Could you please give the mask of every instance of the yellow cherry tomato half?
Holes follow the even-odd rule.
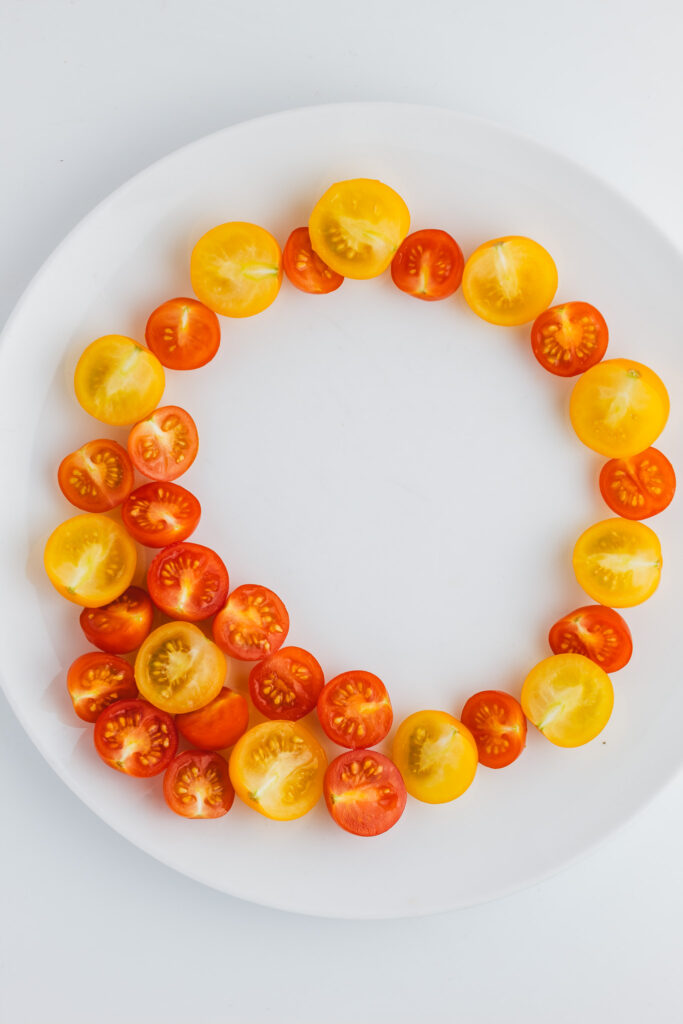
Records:
[[[659,585],[662,563],[661,543],[654,531],[642,522],[616,518],[611,518],[592,525],[579,538],[574,548],[573,565],[577,580],[589,596],[599,603],[613,608],[630,607],[641,603],[651,596]]]
[[[281,821],[295,819],[310,811],[322,794],[327,758],[321,745],[300,723],[283,720],[273,720],[255,726],[241,736],[230,755],[229,770],[231,781],[238,796],[248,805],[268,818]]]
[[[652,445],[666,425],[669,412],[669,396],[663,383],[656,373],[643,364],[625,359],[612,359],[598,363],[583,374],[574,386],[570,403],[571,422],[580,440],[594,451],[612,458],[624,458],[640,453]]]
[[[345,277],[364,279],[375,277],[387,268],[410,228],[410,213],[403,199],[390,187],[377,180],[359,178],[338,182],[328,189],[314,207],[309,220],[309,230],[312,248],[330,268]]]
[[[128,425],[144,418],[156,408],[164,392],[165,378],[163,366],[153,353],[132,339],[121,335],[107,335],[95,340],[84,350],[76,366],[74,382],[77,399],[86,412],[101,421],[111,425]]]
[[[175,621],[161,626],[151,632],[140,647],[135,662],[135,678],[141,695],[157,708],[172,714],[182,714],[202,708],[213,700],[222,689],[227,669],[225,657],[215,643],[206,637],[200,628],[191,623]]]
[[[252,316],[261,312],[273,302],[279,291],[282,278],[282,256],[280,248],[274,237],[262,227],[246,222],[230,222],[215,227],[202,236],[193,249],[190,268],[192,286],[199,300],[216,313],[235,318]]]
[[[44,553],[44,564],[49,579],[61,595],[76,604],[86,607],[100,607],[114,601],[130,586],[136,568],[137,556],[135,545],[125,529],[117,522],[102,514],[82,514],[71,518],[59,525],[48,538]]]
[[[401,723],[394,738],[392,758],[402,775],[408,792],[417,799],[430,803],[441,803],[453,800],[461,795],[472,783],[477,769],[478,755],[476,743],[471,733],[460,721],[444,711],[425,710],[412,714]]]
[[[549,656],[534,667],[523,684],[521,699],[522,708],[528,719],[554,744],[564,747],[574,747],[585,744],[597,736],[608,722],[612,711],[614,698],[611,680],[602,668],[585,656],[571,653]]]
[[[465,299],[475,314],[490,323],[505,326],[519,325],[532,321],[550,305],[557,289],[558,279],[556,266],[551,256],[539,243],[522,236],[509,236],[485,242],[474,251],[465,264],[462,281],[462,288]]]

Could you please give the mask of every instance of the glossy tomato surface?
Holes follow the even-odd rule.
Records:
[[[154,629],[141,646],[135,661],[135,677],[141,694],[153,705],[171,714],[180,714],[196,710],[208,704],[219,694],[224,682],[227,668],[224,656],[218,647],[194,624],[183,622],[171,622]]]
[[[484,320],[497,325],[508,326],[520,325],[533,320],[549,306],[556,292],[558,281],[557,269],[549,253],[534,240],[520,236],[508,236],[487,241],[475,250],[465,264],[462,283],[464,297],[471,309]]]
[[[116,701],[138,697],[132,666],[117,656],[100,652],[89,652],[77,658],[70,667],[67,674],[67,688],[73,704],[75,713],[84,721],[94,723],[103,709]]]
[[[192,252],[190,270],[193,290],[199,299],[214,312],[230,317],[247,317],[261,312],[273,302],[279,292],[282,276],[282,259],[279,245],[273,236],[262,227],[246,222],[230,222],[215,227],[200,238]]]
[[[550,629],[549,638],[550,646],[554,654],[574,653],[583,655],[596,663],[606,672],[611,673],[624,667],[630,659],[633,647],[630,629],[622,616],[611,608],[597,604],[580,607],[559,619]]]
[[[341,746],[351,748],[365,748],[374,746],[387,736],[393,721],[392,706],[384,683],[375,674],[362,670],[344,672],[326,683],[318,698],[317,709],[321,726],[330,739]]]
[[[441,300],[454,294],[460,285],[464,267],[463,254],[455,239],[445,231],[437,229],[423,229],[407,236],[402,242],[391,263],[392,279],[399,289],[412,296],[427,301]]]
[[[282,646],[289,629],[289,618],[285,605],[274,592],[260,585],[244,584],[234,590],[228,597],[226,604],[218,613],[213,624],[213,633],[216,643],[231,657],[246,661],[259,661],[278,650]]]
[[[407,791],[401,774],[389,758],[376,751],[356,749],[341,754],[330,763],[324,776],[324,796],[330,814],[335,822],[346,831],[359,836],[375,836],[385,832],[396,824],[403,812],[407,798]]]
[[[526,719],[520,704],[513,696],[502,691],[489,690],[479,692],[470,697],[462,709],[461,720],[470,731],[476,743],[480,763],[490,768],[497,769],[508,766],[518,758],[524,748],[526,741]]]
[[[322,668],[312,654],[298,647],[285,647],[266,658],[252,669],[249,678],[249,692],[255,707],[268,718],[295,721],[310,713],[315,707],[324,683]]]
[[[92,342],[82,354],[76,367],[74,380],[76,396],[83,409],[97,419],[111,425],[128,425],[148,415],[160,402],[165,386],[165,377],[162,365],[153,353],[130,338],[118,335],[107,335]]]
[[[136,568],[137,556],[135,546],[123,526],[106,516],[98,514],[81,514],[61,523],[49,537],[44,552],[44,564],[49,579],[58,592],[68,600],[85,607],[99,607],[110,603],[122,594],[130,585]]]
[[[215,356],[220,345],[221,334],[219,321],[215,313],[202,303],[193,298],[175,298],[166,301],[152,312],[146,325],[145,336],[148,347],[165,367],[176,370],[196,369],[205,365]]]
[[[177,715],[175,720],[179,733],[194,746],[203,750],[221,750],[233,746],[247,729],[249,717],[249,708],[247,700],[240,694],[229,688],[224,686],[215,698],[198,710]]]
[[[531,334],[532,351],[539,362],[549,372],[562,377],[574,376],[584,372],[602,359],[607,348],[609,334],[607,325],[601,313],[589,303],[574,301],[551,307],[540,314],[533,323]]]
[[[641,603],[651,596],[659,584],[662,566],[662,552],[658,538],[654,531],[642,523],[619,518],[614,518],[599,522],[588,528],[579,538],[574,548],[573,565],[578,582],[593,600],[610,607],[630,607]]]
[[[612,511],[625,518],[636,520],[642,520],[660,513],[671,503],[675,493],[676,479],[673,467],[664,454],[653,446],[631,457],[610,460],[602,468],[599,479],[599,486],[603,498]]]
[[[413,713],[400,724],[393,741],[392,758],[402,775],[408,792],[415,798],[427,803],[441,803],[453,800],[463,794],[474,780],[478,762],[478,750],[474,739],[468,728],[448,713],[440,711],[426,710]]]
[[[88,641],[103,651],[116,654],[130,653],[138,648],[150,632],[152,624],[154,609],[149,595],[139,587],[131,586],[112,602],[99,608],[85,608],[80,615],[80,624]]]
[[[212,549],[190,542],[181,542],[162,549],[149,566],[147,578],[149,592],[154,602],[164,613],[173,618],[193,622],[201,621],[217,613],[224,605],[228,594],[229,582],[228,571],[219,556]]]
[[[190,491],[173,482],[155,481],[140,486],[132,491],[124,503],[121,512],[123,522],[131,536],[139,543],[149,547],[160,548],[185,540],[195,531],[201,516],[201,506],[198,500]]]
[[[301,291],[312,294],[326,294],[337,290],[343,282],[343,277],[328,267],[312,249],[308,226],[294,229],[287,240],[283,253],[283,268],[290,282]]]
[[[522,687],[521,703],[527,718],[554,744],[564,747],[573,747],[585,744],[596,737],[603,730],[611,715],[614,697],[610,678],[601,667],[580,654],[560,654],[544,659],[529,673]]]
[[[196,750],[188,750],[177,754],[166,768],[163,784],[164,797],[168,805],[175,813],[187,818],[196,819],[212,819],[221,817],[228,813],[234,802],[234,790],[230,780],[227,762],[219,753]]]
[[[140,473],[152,479],[167,481],[174,480],[189,469],[197,455],[199,441],[196,425],[188,412],[177,406],[166,406],[156,410],[133,427],[128,437],[128,450],[132,463]]]
[[[58,483],[65,497],[78,508],[86,512],[105,512],[121,504],[133,488],[134,482],[133,466],[126,450],[114,440],[98,439],[89,442],[63,459],[58,470]]]
[[[177,734],[172,717],[142,699],[119,701],[105,708],[98,717],[94,729],[94,741],[97,752],[105,763],[119,771],[132,776],[146,778],[162,773],[174,756],[177,748]]]

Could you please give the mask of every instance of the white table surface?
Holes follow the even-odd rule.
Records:
[[[683,885],[683,775],[616,836],[554,879],[496,903],[420,920],[356,924],[303,918],[258,908],[210,891],[159,865],[112,832],[69,792],[33,747],[0,694],[0,771],[3,782],[0,959],[0,1020],[3,1024],[153,1022],[307,1022],[449,1020],[486,1024],[501,1019],[518,1022],[678,1021]],[[109,191],[155,159],[204,133],[274,110],[321,102],[378,99],[440,104],[503,122],[567,154],[615,184],[683,247],[683,77],[680,59],[683,12],[678,0],[576,0],[571,5],[539,0],[422,1],[348,0],[345,5],[298,0],[246,4],[228,0],[97,0],[5,0],[0,7],[0,85],[3,155],[0,165],[0,319],[4,320],[32,275],[70,227]],[[5,481],[4,500],[11,500],[11,481]]]

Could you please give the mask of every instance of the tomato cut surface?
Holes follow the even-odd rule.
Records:
[[[198,710],[177,715],[175,720],[179,733],[198,749],[217,751],[233,746],[248,727],[249,711],[247,700],[240,694],[227,687],[223,687],[215,698]]]
[[[190,271],[193,290],[200,300],[214,312],[231,317],[244,317],[260,313],[273,302],[279,292],[282,276],[282,258],[278,243],[268,231],[254,224],[243,222],[230,222],[213,228],[200,238],[192,251]]]
[[[464,266],[463,254],[455,239],[445,231],[436,229],[425,229],[410,234],[403,240],[391,263],[392,279],[399,289],[410,295],[428,301],[441,300],[455,293],[461,282]]]
[[[176,755],[166,769],[163,785],[164,797],[171,810],[184,817],[195,819],[211,819],[221,817],[228,813],[234,802],[234,790],[229,776],[228,765],[224,758],[218,753],[198,750],[188,750]]]
[[[293,231],[286,242],[283,254],[283,264],[285,273],[292,284],[302,291],[312,294],[326,294],[334,291],[340,287],[344,280],[342,276],[331,269],[323,261],[312,249],[308,227],[300,227]]]
[[[462,795],[475,778],[478,761],[478,750],[474,739],[468,728],[452,716],[442,711],[425,710],[412,714],[401,723],[394,738],[392,757],[404,780],[408,793],[419,800],[430,803],[448,802]]]
[[[155,604],[170,617],[192,622],[200,621],[210,617],[220,610],[226,601],[229,585],[228,571],[219,556],[209,548],[190,542],[182,542],[164,548],[155,557],[149,567],[147,579],[149,592]]]
[[[94,741],[96,750],[103,761],[111,767],[131,776],[145,778],[157,775],[164,771],[174,756],[177,748],[177,733],[172,717],[142,699],[119,701],[105,708],[98,717],[94,729]]]
[[[522,687],[521,703],[527,718],[554,744],[565,747],[574,747],[587,743],[600,733],[609,719],[613,706],[613,688],[609,678],[602,668],[589,659],[579,654],[560,654],[544,659],[529,673]]]
[[[165,302],[153,311],[147,322],[145,336],[148,347],[165,367],[177,370],[186,370],[199,368],[207,364],[216,354],[220,345],[221,334],[219,321],[215,313],[202,303],[193,298],[175,298]]]
[[[58,526],[49,537],[44,552],[44,565],[50,581],[61,595],[74,603],[87,607],[98,607],[108,604],[123,593],[131,583],[136,567],[137,555],[134,543],[120,524],[101,514],[82,514],[69,519]]]
[[[148,417],[133,427],[128,437],[128,450],[133,463],[140,473],[155,480],[171,481],[183,474],[193,463],[198,451],[198,433],[193,419],[187,411],[177,406],[166,406],[155,411]]]
[[[403,812],[407,798],[407,791],[401,774],[389,758],[376,751],[356,749],[342,753],[329,764],[324,779],[324,796],[330,814],[335,822],[346,831],[359,836],[374,836],[385,832],[396,824]]]
[[[609,334],[607,325],[601,313],[589,303],[575,301],[552,307],[541,313],[534,322],[531,332],[532,351],[541,365],[555,375],[567,377],[582,373],[602,359],[607,348]]]
[[[103,651],[115,654],[129,653],[137,649],[149,633],[153,618],[153,606],[149,595],[139,587],[131,586],[112,602],[99,608],[85,608],[80,615],[80,624],[88,641]]]
[[[176,483],[161,481],[154,481],[134,489],[122,506],[122,519],[128,531],[137,542],[149,547],[160,548],[185,540],[195,531],[201,516],[201,505],[192,493]]]
[[[613,518],[594,524],[580,536],[574,548],[573,565],[578,582],[592,599],[610,607],[630,607],[643,602],[653,594],[659,584],[662,565],[662,551],[657,535],[645,524],[620,518]]]
[[[58,483],[65,497],[78,508],[87,512],[105,512],[121,504],[133,488],[134,482],[133,466],[125,449],[114,440],[98,439],[87,443],[63,459],[58,470]]]
[[[319,694],[317,706],[319,720],[324,731],[333,742],[348,748],[365,748],[374,746],[387,736],[392,724],[393,713],[388,694],[383,682],[374,674],[361,670],[343,672],[328,682]]]
[[[268,718],[295,721],[309,713],[314,709],[324,684],[324,678],[322,668],[312,654],[298,647],[287,647],[281,649],[254,666],[249,677],[249,691],[255,707]]]
[[[675,493],[676,479],[673,467],[664,454],[656,448],[651,447],[638,454],[627,458],[609,460],[602,468],[599,480],[600,490],[603,498],[612,511],[623,517],[634,520],[646,519],[663,511],[671,502]]]
[[[464,297],[473,312],[490,323],[505,326],[520,325],[533,320],[549,306],[556,292],[558,281],[557,269],[549,253],[540,245],[531,239],[519,236],[509,236],[485,242],[475,250],[465,264],[462,283]]]
[[[75,713],[84,721],[94,723],[103,709],[116,701],[137,697],[137,688],[132,667],[124,660],[114,655],[97,652],[89,652],[77,658],[70,667],[67,674],[67,688],[73,703]]]
[[[583,655],[599,665],[606,673],[616,671],[624,667],[630,659],[633,647],[630,630],[622,616],[611,608],[599,604],[579,607],[560,619],[550,628],[549,639],[550,646],[554,654],[574,653]]]
[[[107,335],[96,340],[87,347],[78,361],[74,378],[76,397],[86,412],[109,425],[128,425],[148,415],[160,402],[166,384],[162,365],[153,353],[130,338],[118,335]]]
[[[289,618],[285,605],[274,592],[260,585],[244,584],[234,590],[229,596],[225,606],[217,615],[213,624],[213,633],[216,643],[231,657],[247,661],[259,661],[278,650],[282,646],[289,629]]]
[[[501,691],[489,690],[477,693],[468,699],[463,708],[461,719],[463,723],[470,731],[476,743],[480,763],[490,768],[497,769],[505,767],[512,763],[519,757],[526,743],[526,720],[522,708],[517,700],[509,694]]]
[[[223,653],[196,625],[184,622],[172,622],[161,626],[151,632],[140,648],[135,661],[135,677],[141,694],[153,705],[171,714],[180,714],[196,710],[210,703],[220,692],[225,679],[227,668]]]

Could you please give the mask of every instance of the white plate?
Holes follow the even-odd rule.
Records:
[[[0,354],[0,391],[5,491],[1,505],[5,571],[0,622],[0,656],[7,695],[30,736],[65,782],[105,821],[156,858],[217,889],[267,905],[319,915],[390,918],[459,907],[507,893],[553,872],[632,815],[679,766],[683,691],[678,678],[683,542],[675,505],[653,523],[662,538],[665,563],[661,588],[649,603],[626,613],[636,641],[632,662],[617,677],[614,718],[596,742],[577,750],[558,750],[532,730],[524,757],[504,772],[481,769],[471,789],[453,805],[429,806],[411,800],[398,827],[371,842],[336,829],[322,805],[293,824],[270,823],[241,805],[217,822],[187,822],[166,811],[158,779],[140,783],[107,769],[92,751],[91,729],[74,718],[63,680],[69,663],[86,649],[75,608],[55,595],[42,572],[42,549],[49,530],[73,512],[54,482],[58,459],[92,436],[126,436],[88,418],[72,397],[72,371],[81,349],[96,336],[115,331],[143,339],[146,316],[161,300],[190,292],[188,264],[192,243],[212,225],[235,218],[262,223],[283,242],[330,182],[352,176],[379,177],[398,189],[411,209],[413,227],[444,227],[458,238],[466,254],[484,239],[510,233],[529,234],[551,249],[560,271],[558,300],[587,299],[603,310],[611,329],[610,353],[651,363],[670,388],[673,412],[660,445],[679,466],[683,442],[680,417],[683,363],[677,302],[683,266],[678,253],[635,209],[577,166],[508,131],[440,109],[357,103],[289,112],[226,129],[169,156],[118,190],[77,227],[36,276],[6,329]],[[218,548],[234,582],[265,582],[284,597],[292,618],[291,642],[313,650],[329,676],[358,666],[378,673],[388,684],[397,719],[430,705],[458,714],[466,697],[484,687],[518,690],[528,669],[548,653],[546,630],[560,614],[586,601],[571,572],[570,551],[581,529],[607,515],[595,485],[600,459],[579,444],[567,420],[570,383],[545,374],[530,354],[527,329],[492,328],[471,315],[461,297],[429,305],[404,296],[387,276],[371,282],[348,282],[330,297],[309,297],[284,284],[277,302],[259,318],[223,322],[223,347],[210,367],[188,374],[169,373],[165,401],[186,405],[199,423],[201,455],[183,480],[202,500],[205,514],[194,539]]]

